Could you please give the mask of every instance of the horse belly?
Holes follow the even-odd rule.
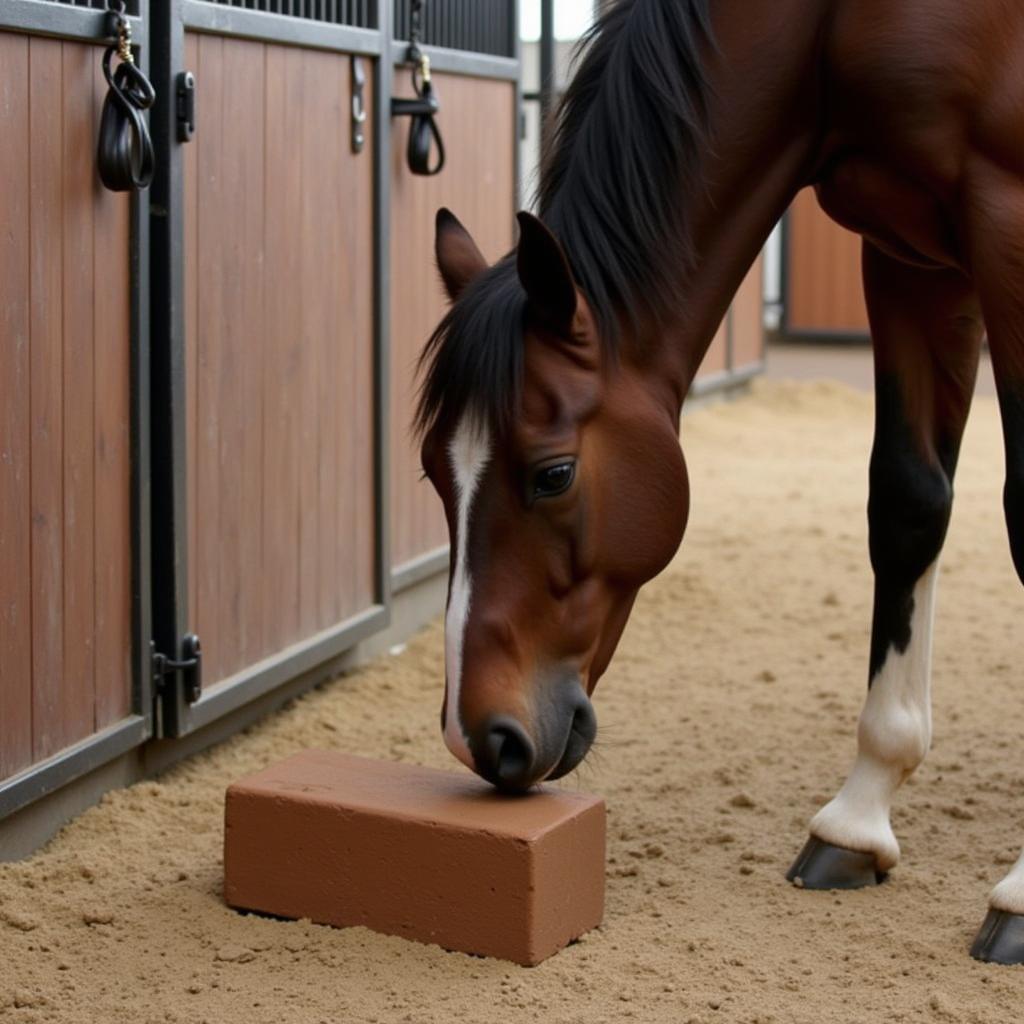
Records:
[[[995,96],[1004,88],[1000,68],[1017,53],[1016,32],[1024,39],[1024,5],[991,0],[839,0],[827,50],[827,92],[829,96],[825,147],[818,182],[819,202],[834,219],[862,234],[895,258],[920,265],[964,267],[958,241],[964,180],[979,130]]]

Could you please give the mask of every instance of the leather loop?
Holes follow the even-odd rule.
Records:
[[[407,161],[410,171],[414,174],[424,176],[434,176],[443,169],[446,157],[443,140],[434,116],[439,112],[440,106],[429,79],[422,81],[414,70],[413,81],[416,98],[393,98],[392,103],[392,116],[409,116],[411,120],[407,149]],[[436,161],[431,165],[431,152],[436,147]]]
[[[143,112],[153,105],[156,90],[134,62],[123,61],[111,72],[111,59],[118,49],[115,45],[105,50],[102,67],[109,88],[102,110],[97,151],[97,161],[100,178],[106,188],[114,192],[146,189],[152,181],[155,163],[153,145]]]
[[[412,173],[424,176],[433,176],[441,171],[445,162],[445,151],[442,137],[433,115],[439,110],[439,105],[429,81],[422,85],[421,100],[426,102],[427,108],[424,112],[413,114],[410,127],[407,151],[408,164]],[[430,162],[432,142],[436,145],[437,159],[432,167]]]

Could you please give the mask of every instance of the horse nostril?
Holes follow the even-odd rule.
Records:
[[[589,699],[585,699],[576,709],[571,726],[570,735],[574,735],[589,748],[596,737],[597,729],[596,715]]]
[[[484,745],[491,770],[498,785],[509,788],[525,788],[533,781],[531,777],[535,759],[535,751],[532,743],[522,727],[513,721],[507,720],[498,725],[493,726],[487,734]]]
[[[597,728],[596,714],[590,701],[581,691],[576,700],[568,734],[561,758],[546,778],[554,780],[562,777],[575,768],[586,756],[596,738]]]

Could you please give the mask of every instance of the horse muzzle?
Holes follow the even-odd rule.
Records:
[[[556,692],[540,703],[529,726],[510,714],[494,714],[485,719],[470,738],[469,746],[477,773],[503,792],[524,792],[537,783],[562,777],[579,765],[589,751],[597,732],[596,716],[589,698],[577,680],[570,685],[558,687]]]

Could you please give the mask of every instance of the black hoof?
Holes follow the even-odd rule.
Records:
[[[1006,965],[1017,965],[1024,964],[1024,915],[1017,915],[991,908],[970,950],[972,957],[981,961]]]
[[[874,854],[853,851],[835,846],[815,837],[811,836],[787,874],[786,879],[803,888],[825,890],[841,890],[856,889],[881,884],[886,878],[885,873],[878,871]]]

